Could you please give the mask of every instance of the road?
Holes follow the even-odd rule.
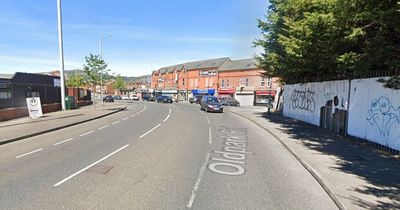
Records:
[[[198,105],[182,103],[174,104],[164,104],[135,102],[129,103],[127,110],[104,118],[24,140],[0,146],[0,209],[337,209],[334,203],[318,183],[302,166],[274,137],[250,122],[228,112],[220,113],[207,113],[200,111]]]

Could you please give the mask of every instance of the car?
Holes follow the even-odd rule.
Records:
[[[223,106],[220,102],[218,98],[214,96],[203,96],[200,102],[200,109],[205,111],[208,112],[223,112]]]
[[[124,95],[120,97],[122,98],[120,99],[125,100],[130,100],[130,97],[126,95]]]
[[[149,95],[144,95],[142,98],[143,101],[155,101],[155,98],[153,96]]]
[[[103,102],[114,102],[114,98],[110,95],[108,95],[103,98]]]
[[[121,96],[116,96],[118,95],[114,96],[113,95],[114,100],[122,100]]]
[[[173,103],[173,101],[172,97],[163,95],[162,96],[158,96],[156,99],[156,102],[159,103]]]
[[[235,98],[229,97],[224,97],[219,99],[222,105],[227,106],[240,106],[239,100],[238,102]]]
[[[131,100],[139,101],[139,97],[136,95],[132,95],[131,98]]]

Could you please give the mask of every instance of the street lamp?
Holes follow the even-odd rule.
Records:
[[[60,62],[60,77],[61,95],[61,106],[63,111],[65,111],[65,97],[64,70],[64,59],[63,44],[62,25],[61,3],[61,0],[57,0],[57,4],[58,20],[58,24],[59,40],[59,44]]]
[[[100,34],[99,37],[99,43],[100,53],[100,57],[103,61],[103,37],[105,37],[109,38],[113,36],[111,35]],[[101,82],[100,87],[100,95],[102,103],[103,104],[104,104],[103,97],[103,70],[101,70],[100,75],[101,79],[100,84]]]

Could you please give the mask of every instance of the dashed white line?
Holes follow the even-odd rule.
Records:
[[[142,138],[148,134],[156,129],[160,126],[161,126],[161,123],[159,123],[159,124],[150,130],[139,137],[139,139]]]
[[[206,159],[201,169],[198,177],[195,183],[194,188],[192,191],[190,198],[187,204],[187,208],[191,208],[193,204],[194,200],[196,196],[196,191],[198,190],[202,177],[204,173],[209,160],[210,155],[211,154],[207,153]]]
[[[204,115],[207,120],[209,126],[211,124],[210,120],[207,115]]]
[[[16,157],[17,159],[24,156],[38,152],[44,149],[42,148],[36,150],[23,154]]]
[[[210,125],[209,127],[209,144],[213,143],[212,142],[212,131]]]
[[[171,114],[171,107],[169,110],[169,114]]]
[[[92,133],[95,132],[93,130],[88,132],[87,132],[80,135],[80,136],[84,136]]]
[[[128,144],[124,146],[113,152],[97,161],[86,167],[78,171],[64,179],[59,182],[55,184],[54,183],[54,187],[58,186],[71,179],[79,174],[95,165],[108,158],[120,151],[124,149],[130,145]]]
[[[114,125],[120,122],[121,121],[116,121],[112,123]]]
[[[101,130],[105,128],[109,127],[109,125],[106,125],[97,129]]]
[[[60,142],[53,144],[54,146],[70,141],[74,139],[75,138],[71,138],[64,140]]]
[[[165,122],[169,119],[170,115],[171,114],[166,115],[168,116],[162,121]]]
[[[129,119],[129,117],[126,117],[122,119],[124,121]]]

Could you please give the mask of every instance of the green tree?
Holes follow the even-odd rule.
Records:
[[[115,80],[113,84],[113,88],[114,88],[119,91],[121,92],[125,90],[126,90],[126,83],[123,77],[119,75],[118,74],[115,78]]]
[[[95,88],[97,85],[104,84],[110,79],[108,72],[111,70],[107,69],[108,64],[98,55],[89,54],[91,55],[85,57],[86,62],[83,67],[84,71],[88,76],[87,81],[92,87],[93,92],[93,96],[95,96]],[[95,103],[93,103],[94,105],[95,107]]]
[[[270,5],[267,12],[266,20],[259,20],[258,26],[262,30],[263,38],[255,41],[255,45],[263,47],[265,51],[257,58],[260,67],[266,70],[267,75],[281,77],[283,81],[301,81],[300,79],[317,78],[327,75],[338,77],[349,75],[362,75],[366,73],[379,71],[398,70],[400,65],[400,14],[399,10],[400,4],[393,0],[380,1],[368,0],[270,0]]]
[[[82,87],[85,83],[85,78],[83,76],[77,75],[71,75],[67,80],[67,87],[78,88],[78,87]]]

